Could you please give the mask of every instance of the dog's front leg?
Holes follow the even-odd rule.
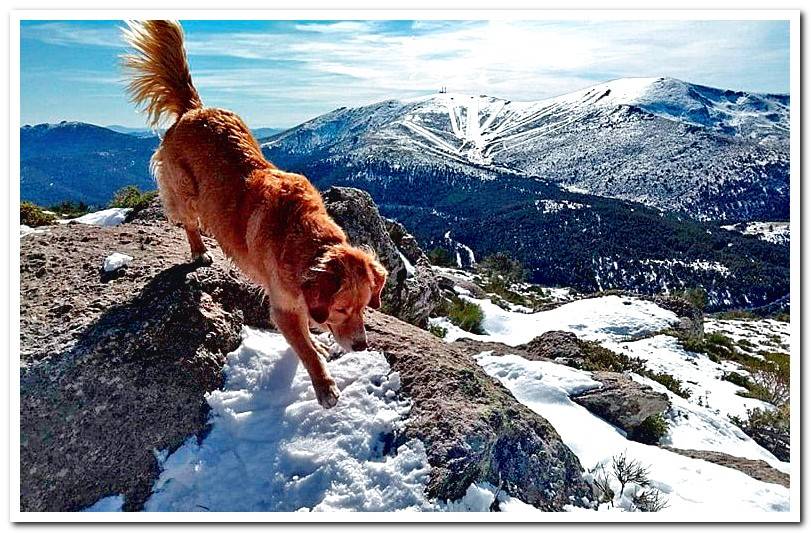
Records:
[[[295,312],[287,311],[273,310],[273,318],[279,330],[299,357],[310,376],[319,404],[326,408],[331,408],[337,403],[340,393],[326,366],[325,358],[320,354],[313,344],[308,327],[308,319]]]

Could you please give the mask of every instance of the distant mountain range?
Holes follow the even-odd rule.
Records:
[[[132,135],[140,137],[152,137],[163,133],[163,129],[156,131],[149,128],[138,128],[115,125],[109,125],[105,128],[118,132]],[[251,130],[254,136],[258,139],[266,139],[285,130],[282,128],[276,128],[264,127],[262,128],[256,128]]]
[[[787,220],[789,213],[788,96],[753,94],[709,88],[667,78],[620,79],[549,100],[518,103],[491,97],[444,93],[409,101],[387,101],[359,108],[342,108],[267,138],[260,132],[264,152],[277,166],[306,174],[317,186],[344,185],[368,189],[385,215],[399,220],[428,247],[441,246],[457,253],[463,264],[497,251],[506,251],[524,262],[533,282],[573,286],[583,290],[622,288],[651,292],[702,286],[708,290],[711,308],[752,307],[773,301],[788,294],[788,246],[721,229],[720,223]],[[22,198],[46,204],[69,198],[103,205],[120,186],[131,183],[154,189],[147,162],[158,140],[139,131],[121,133],[95,126],[65,123],[21,128]]]
[[[403,167],[442,167],[459,174],[486,179],[493,173],[509,173],[548,180],[572,190],[633,201],[707,220],[787,219],[789,193],[788,96],[754,94],[703,87],[668,78],[635,78],[616,80],[554,98],[533,102],[513,102],[491,97],[445,93],[410,101],[388,101],[360,108],[336,110],[276,136],[265,145],[269,153],[289,159],[339,159],[355,166],[372,158]]]

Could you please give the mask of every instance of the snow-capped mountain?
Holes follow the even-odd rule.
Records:
[[[270,139],[264,146],[271,155],[284,158],[309,157],[349,159],[355,163],[383,157],[395,165],[419,167],[443,166],[470,177],[489,178],[488,171],[507,172],[548,179],[569,188],[593,194],[640,202],[657,208],[681,212],[701,219],[744,220],[756,218],[783,219],[788,217],[788,154],[789,100],[786,95],[764,95],[716,89],[669,78],[630,78],[611,81],[558,97],[532,102],[514,102],[488,96],[444,93],[409,101],[389,101],[354,109],[341,108]]]

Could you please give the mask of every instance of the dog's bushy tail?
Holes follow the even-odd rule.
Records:
[[[184,46],[183,30],[177,21],[157,20],[127,21],[128,28],[123,28],[124,40],[133,48],[133,53],[122,56],[122,64],[129,78],[127,89],[132,101],[146,112],[150,126],[157,127],[164,119],[171,118],[177,119],[190,110],[202,107],[202,102],[193,84]]]

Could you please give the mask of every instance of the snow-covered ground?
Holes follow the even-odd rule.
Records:
[[[463,330],[454,325],[445,317],[431,319],[431,323],[447,329],[446,340],[451,341],[464,337],[488,341],[500,342],[512,346],[526,343],[545,332],[555,330],[571,331],[586,340],[603,341],[607,340],[618,341],[658,331],[668,327],[679,320],[675,313],[661,308],[651,302],[636,298],[611,296],[577,300],[548,311],[529,313],[509,311],[501,308],[488,299],[478,299],[460,293],[461,298],[479,305],[484,313],[483,327],[487,335],[476,335]]]
[[[64,224],[73,222],[91,225],[106,226],[114,226],[124,222],[128,213],[133,210],[130,208],[111,208],[94,212],[72,219],[58,219],[57,222]]]
[[[281,335],[245,327],[243,344],[227,358],[225,389],[210,394],[212,429],[200,444],[194,436],[162,463],[162,472],[145,507],[146,511],[313,511],[346,510],[371,511],[428,510],[433,507],[422,494],[430,470],[422,443],[415,440],[384,456],[384,437],[392,433],[409,411],[409,405],[395,396],[399,386],[399,375],[391,372],[384,356],[377,352],[352,352],[328,364],[342,392],[338,405],[327,411],[318,405],[308,375]]]
[[[475,335],[462,330],[443,318],[431,321],[449,330],[445,340],[452,341],[461,337],[500,342],[513,346],[525,343],[546,331],[561,330],[573,332],[583,339],[596,341],[607,348],[641,359],[650,370],[673,375],[692,393],[689,399],[681,398],[650,379],[632,374],[633,378],[669,396],[671,408],[666,414],[670,429],[661,443],[684,449],[712,450],[764,461],[784,472],[790,472],[789,464],[781,462],[729,421],[728,414],[745,416],[748,407],[770,408],[769,404],[739,395],[744,389],[720,378],[725,371],[745,372],[737,363],[723,361],[715,364],[706,354],[687,353],[674,337],[655,333],[677,321],[676,315],[647,301],[631,297],[611,296],[574,301],[552,310],[529,314],[506,311],[487,300],[474,298],[460,290],[461,298],[479,305],[483,309],[485,335]],[[671,499],[671,508],[683,509],[701,504],[731,510],[787,510],[788,490],[759,482],[742,474],[725,472],[726,468],[691,459],[657,447],[628,441],[622,432],[569,400],[569,395],[600,385],[588,373],[554,363],[528,361],[516,355],[497,357],[484,353],[478,359],[485,370],[506,385],[519,400],[549,420],[588,469],[627,449],[630,457],[651,463],[654,485]],[[753,338],[756,348],[763,342],[776,342],[776,334],[787,347],[788,326],[778,321],[760,321],[747,325],[739,321],[710,319],[708,331],[737,332],[742,339],[750,328],[758,328],[762,338]],[[734,489],[719,496],[717,488],[727,482],[736,484]],[[741,476],[741,483],[732,480]]]
[[[704,323],[705,333],[720,333],[732,339],[736,344],[737,349],[753,357],[762,358],[758,351],[779,352],[788,353],[790,349],[790,323],[769,319],[747,320],[730,320],[711,318],[707,318]]]
[[[343,393],[336,409],[324,410],[316,402],[310,380],[281,335],[245,327],[242,345],[227,357],[225,388],[208,394],[212,429],[199,441],[194,436],[171,455],[156,450],[162,472],[144,509],[148,511],[488,511],[495,499],[500,511],[533,512],[535,508],[486,484],[472,484],[463,498],[455,502],[430,501],[423,492],[432,472],[422,442],[413,439],[394,450],[386,450],[387,437],[408,421],[409,401],[398,396],[399,375],[390,368],[382,354],[371,351],[349,353],[328,364]],[[563,329],[643,359],[650,367],[678,376],[695,394],[688,400],[678,397],[659,384],[639,376],[631,376],[668,395],[672,406],[666,414],[671,428],[662,442],[677,448],[715,450],[764,461],[787,473],[788,465],[775,459],[725,418],[758,401],[737,397],[737,387],[717,378],[726,363],[714,364],[706,356],[684,352],[674,340],[661,334],[633,342],[629,337],[655,332],[677,320],[674,314],[641,299],[612,296],[575,301],[550,311],[530,314],[505,311],[492,303],[462,296],[483,306],[488,335],[474,337],[517,345],[551,329]],[[475,358],[487,374],[502,382],[519,401],[547,419],[588,470],[622,453],[648,467],[651,483],[667,500],[667,514],[701,510],[732,517],[744,512],[789,510],[789,490],[782,486],[758,481],[738,471],[626,439],[625,433],[570,400],[570,395],[600,386],[589,373],[552,362],[530,361],[516,355],[495,356],[486,351]],[[631,488],[611,505],[601,504],[600,511],[633,510]],[[121,496],[109,496],[86,510],[91,511],[121,510]],[[448,333],[457,337],[463,334],[451,325]]]
[[[679,378],[682,382],[682,387],[690,392],[690,403],[708,408],[723,417],[727,415],[746,416],[747,409],[757,408],[769,408],[769,404],[756,399],[746,398],[736,394],[746,389],[721,379],[724,373],[732,371],[747,374],[737,363],[726,361],[714,362],[705,354],[689,352],[683,349],[676,338],[666,335],[656,336],[632,342],[619,342],[609,341],[601,343],[613,351],[642,359],[646,367],[658,373],[666,373]]]
[[[730,231],[735,231],[749,235],[754,235],[763,240],[777,244],[788,244],[790,241],[790,224],[787,222],[749,222],[732,225],[721,226],[721,228]]]
[[[428,500],[423,493],[431,471],[422,443],[415,439],[384,455],[384,439],[404,423],[409,411],[408,401],[398,398],[399,374],[391,371],[382,353],[366,351],[350,353],[328,364],[343,393],[335,409],[324,410],[317,404],[308,376],[280,334],[244,327],[242,345],[227,357],[225,389],[208,394],[213,429],[199,442],[194,436],[171,455],[156,451],[162,472],[144,509],[148,511],[396,511],[487,512],[496,498],[501,511],[540,511],[486,483],[471,485],[462,499],[450,502]],[[121,511],[124,496],[114,495],[100,500],[84,511],[97,512]]]
[[[578,392],[600,386],[585,372],[549,362],[530,361],[516,355],[496,356],[486,352],[476,358],[485,371],[506,386],[518,400],[548,420],[580,460],[585,469],[590,469],[622,453],[648,467],[651,484],[667,498],[668,507],[661,511],[683,517],[685,512],[701,510],[731,517],[740,512],[789,510],[789,490],[779,485],[758,481],[736,470],[683,456],[656,446],[646,445],[628,440],[619,430],[570,400],[569,396]],[[630,509],[630,494],[616,501],[618,506]],[[607,503],[600,508],[608,510]]]

